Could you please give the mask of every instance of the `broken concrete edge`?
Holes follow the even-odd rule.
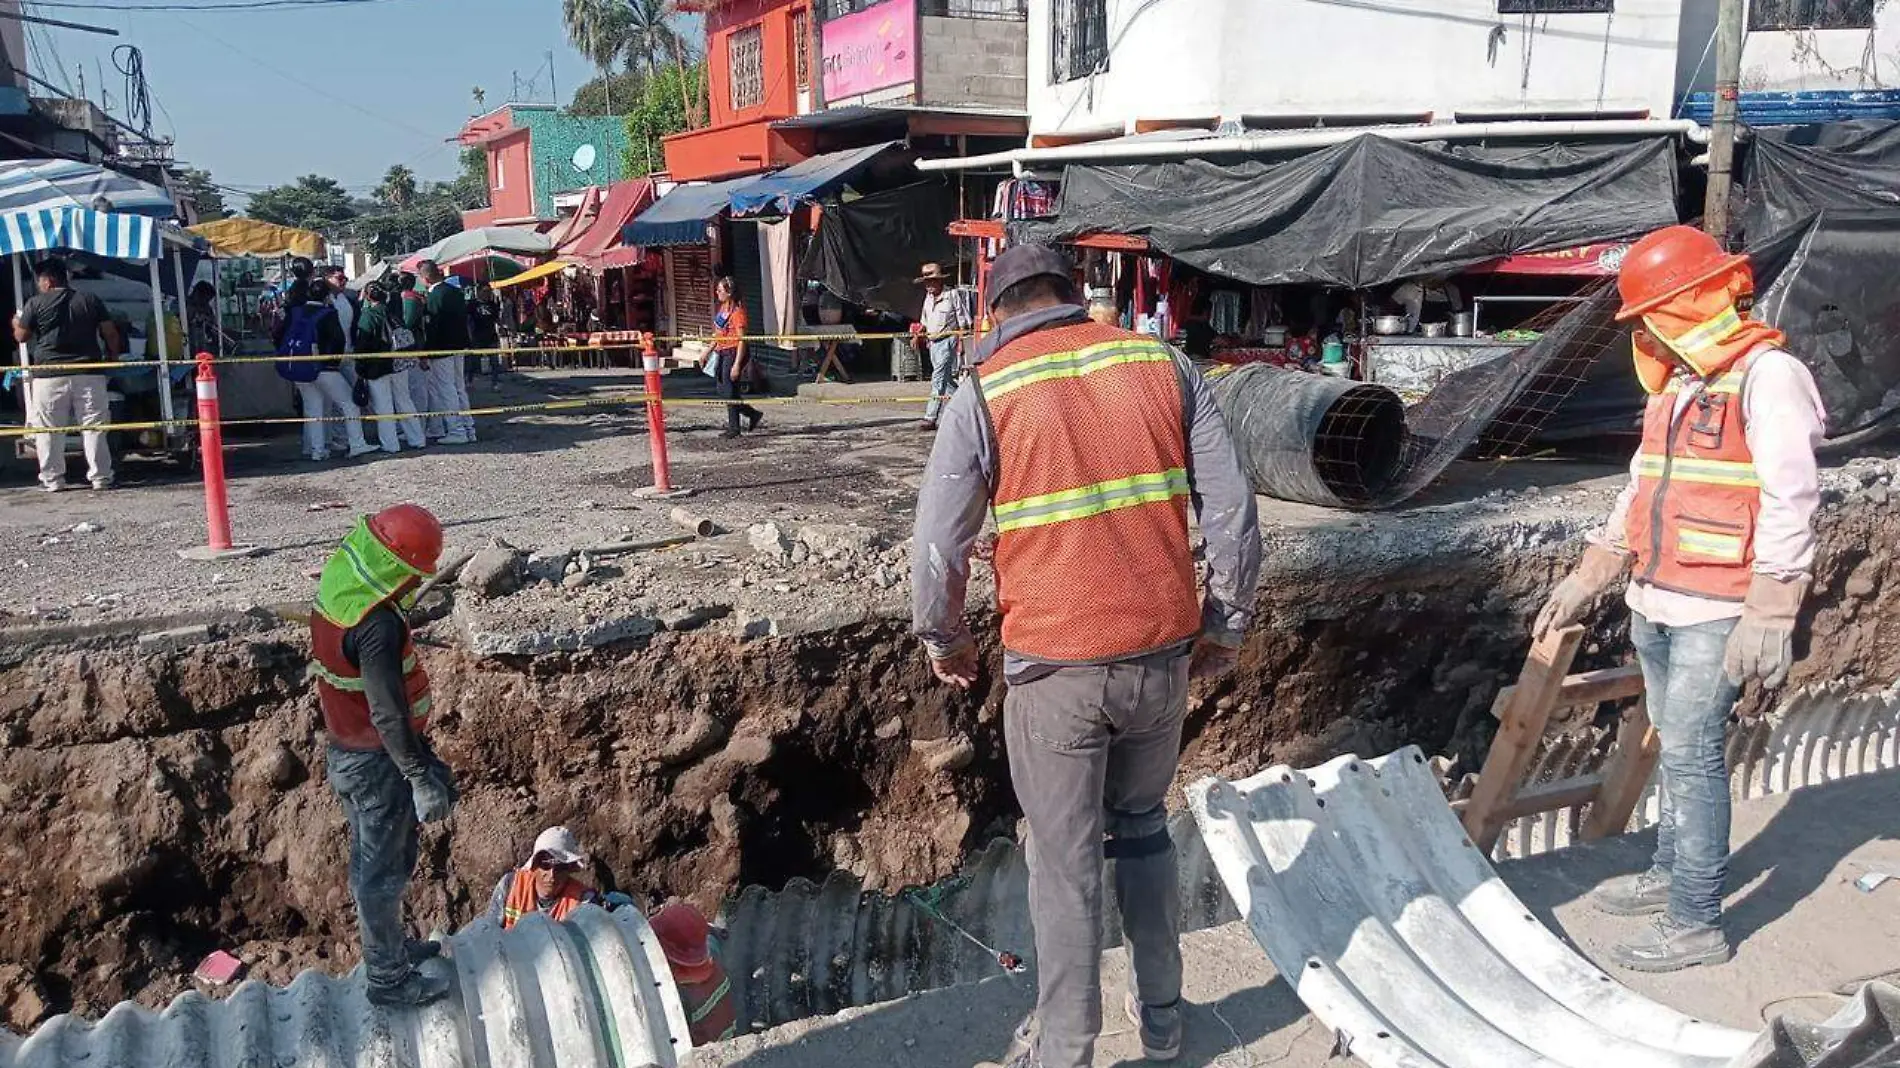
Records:
[[[0,667],[14,667],[33,654],[52,648],[62,652],[136,644],[140,649],[155,652],[173,651],[197,644],[267,631],[288,621],[269,606],[258,606],[245,609],[214,609],[77,624],[53,623],[0,629]],[[307,610],[307,606],[297,605],[299,612]]]

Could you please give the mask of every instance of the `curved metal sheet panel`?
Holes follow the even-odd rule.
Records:
[[[1409,747],[1374,761],[1345,756],[1306,772],[1279,766],[1237,783],[1207,779],[1190,789],[1190,803],[1224,883],[1276,967],[1320,1020],[1341,1033],[1351,1053],[1373,1067],[1582,1068],[1612,1064],[1629,1068],[1719,1068],[1747,1048],[1753,1036],[1691,1019],[1623,988],[1538,923],[1466,837],[1420,751]]]
[[[0,1031],[0,1068],[222,1068],[239,1065],[296,1068],[677,1068],[690,1046],[685,1015],[656,937],[636,910],[605,911],[589,905],[559,924],[536,913],[505,932],[494,922],[482,920],[450,939],[447,957],[424,966],[453,971],[457,986],[448,998],[417,1010],[384,1010],[367,1003],[361,968],[340,979],[305,971],[284,989],[247,981],[222,1000],[188,991],[160,1013],[122,1002],[95,1024],[73,1016],[54,1017],[25,1039]]]

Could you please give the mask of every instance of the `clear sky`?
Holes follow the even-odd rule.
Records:
[[[404,162],[423,180],[452,178],[458,170],[456,145],[445,143],[475,111],[472,88],[486,90],[485,111],[507,101],[517,76],[528,99],[550,102],[549,51],[561,104],[594,72],[566,43],[559,0],[392,0],[305,9],[205,12],[111,10],[116,0],[72,0],[101,8],[42,7],[27,0],[27,14],[116,28],[117,39],[51,27],[29,27],[28,68],[34,75],[76,92],[82,66],[86,95],[98,104],[101,69],[116,117],[123,117],[124,76],[113,70],[112,47],[130,43],[142,49],[156,133],[175,135],[178,159],[209,170],[218,184],[252,190],[314,172],[334,177],[354,193],[366,195],[390,165]],[[207,6],[231,0],[177,0]]]

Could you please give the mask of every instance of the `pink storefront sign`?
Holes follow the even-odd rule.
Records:
[[[823,89],[827,103],[914,81],[917,73],[916,0],[885,0],[873,7],[823,23],[821,49]]]

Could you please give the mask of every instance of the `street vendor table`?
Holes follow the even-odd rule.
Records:
[[[1365,380],[1387,386],[1403,396],[1414,397],[1428,393],[1448,374],[1508,355],[1526,343],[1485,338],[1387,336],[1366,339],[1364,347]]]
[[[814,380],[822,383],[828,371],[834,370],[842,382],[850,383],[850,378],[837,354],[839,345],[858,341],[858,336],[854,327],[847,325],[815,325],[800,328],[803,334],[823,338],[816,344],[823,350],[824,355],[818,367]]]

